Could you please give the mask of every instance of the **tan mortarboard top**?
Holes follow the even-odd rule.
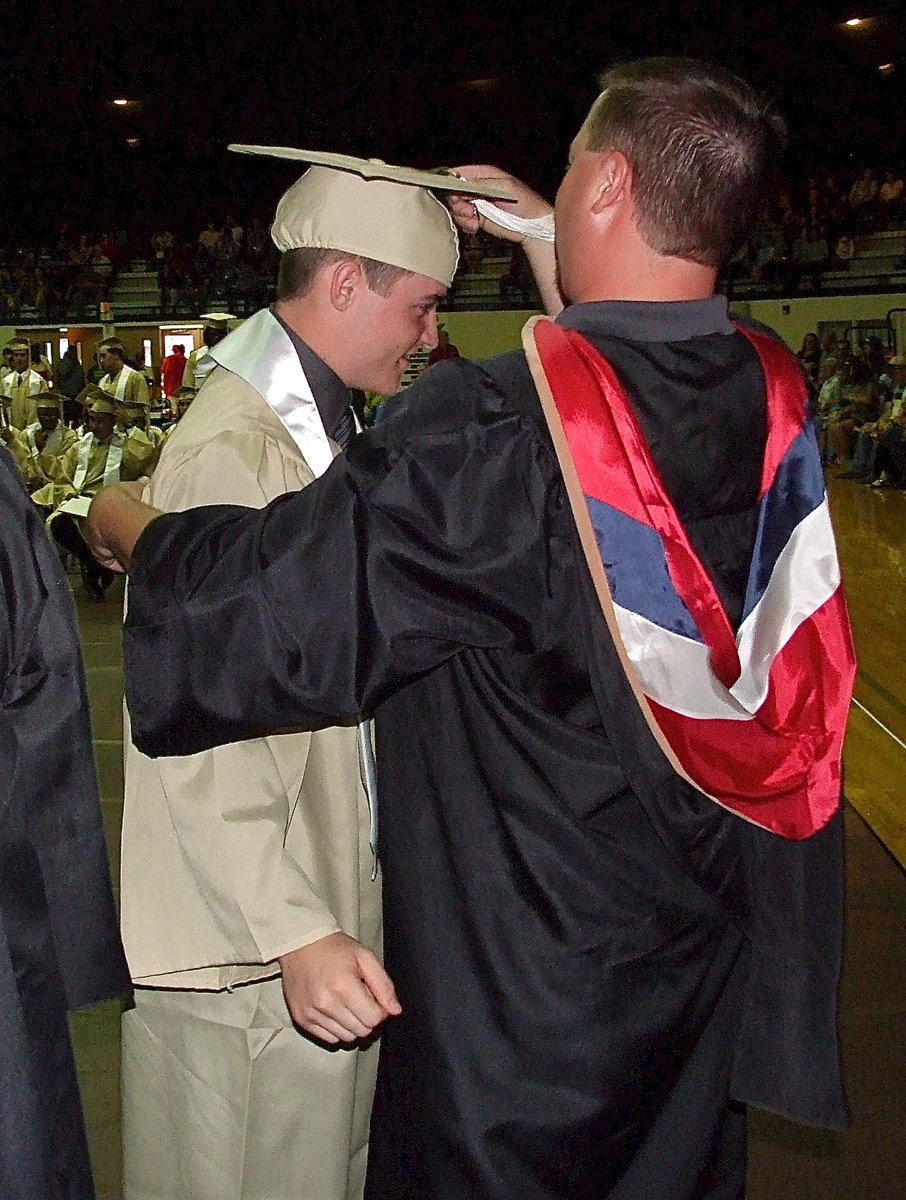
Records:
[[[222,312],[212,312],[200,314],[199,319],[208,324],[214,325],[225,324],[230,321],[239,319],[233,314]]]
[[[458,237],[449,209],[433,194],[437,190],[498,198],[513,198],[507,188],[461,180],[451,175],[394,166],[378,160],[286,147],[232,145],[228,149],[241,153],[304,161],[314,165],[281,197],[271,229],[272,240],[280,252],[305,247],[341,250],[424,275],[450,287],[458,261]]]
[[[55,409],[62,412],[63,403],[66,398],[63,394],[50,390],[38,394],[35,398],[36,409]]]
[[[93,384],[87,384],[75,399],[89,412],[105,413],[109,415],[116,415],[117,403],[115,399],[102,389]]]
[[[87,383],[76,397],[76,401],[84,407],[88,407],[95,399],[106,396],[109,398],[109,394],[105,392],[97,385],[93,383]]]
[[[100,413],[115,416],[117,412],[117,408],[116,401],[108,397],[105,399],[97,399],[88,406],[88,412]]]

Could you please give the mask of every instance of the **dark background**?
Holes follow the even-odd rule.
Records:
[[[486,160],[507,167],[552,196],[565,162],[568,144],[597,90],[596,77],[613,61],[648,54],[689,54],[711,59],[739,72],[773,98],[790,123],[792,137],[787,169],[793,184],[811,169],[904,164],[903,14],[901,4],[886,0],[862,8],[815,1],[752,5],[704,0],[587,3],[508,0],[444,5],[273,0],[260,4],[221,0],[133,3],[20,2],[4,9],[0,69],[6,113],[0,138],[0,214],[6,237],[43,237],[63,223],[99,229],[115,222],[144,233],[159,223],[197,228],[209,217],[268,215],[278,195],[299,172],[292,164],[239,158],[224,151],[227,141],[267,142],[356,153],[422,166]],[[876,17],[870,29],[844,34],[836,23],[851,16]],[[117,95],[138,102],[119,110],[109,103]],[[892,60],[899,68],[885,77],[876,68]]]

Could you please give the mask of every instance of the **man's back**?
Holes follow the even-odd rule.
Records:
[[[399,991],[404,1014],[385,1027],[372,1134],[369,1198],[526,1196],[651,1197],[672,1177],[678,1195],[692,1195],[708,1175],[740,1177],[745,1125],[727,1093],[819,1120],[840,1120],[833,1029],[839,863],[836,822],[786,859],[788,843],[735,817],[678,778],[655,745],[601,618],[549,436],[520,354],[478,366],[456,361],[430,370],[321,482],[317,530],[307,520],[305,493],[285,501],[256,535],[255,610],[302,622],[309,671],[281,671],[284,650],[256,629],[254,657],[237,649],[230,673],[282,680],[272,697],[258,693],[255,719],[309,721],[308,709],[347,713],[376,703],[387,967]],[[657,328],[660,305],[637,306],[649,325],[635,341],[609,305],[581,307],[600,316],[592,332],[625,372],[627,393],[645,372],[644,421],[672,473],[697,473],[696,511],[702,542],[718,548],[728,529],[729,559],[708,564],[731,603],[740,609],[739,559],[750,556],[760,447],[764,447],[764,396],[755,355],[714,303],[689,309],[691,339]],[[736,485],[723,432],[681,437],[673,404],[685,386],[670,383],[679,358],[688,382],[711,383],[685,415],[740,408],[739,433],[752,444]],[[206,582],[192,602],[219,626],[239,598],[205,599],[207,580],[230,576],[243,542],[224,540],[225,559],[192,566]],[[292,559],[309,560],[323,540],[333,561],[366,563],[359,586],[344,591],[337,578],[301,576]],[[790,1030],[789,1069],[779,1070],[757,1022],[739,1022],[751,1004]],[[800,954],[804,941],[818,951],[799,1000],[787,992],[781,963]],[[828,1050],[811,1061],[809,1089],[790,1088],[815,1035]],[[226,676],[219,673],[203,703],[208,721],[216,710]],[[188,700],[184,690],[155,697],[154,707],[178,711]],[[337,658],[336,629],[368,631]],[[812,889],[821,899],[812,928],[798,900]],[[285,520],[296,544],[271,557]]]

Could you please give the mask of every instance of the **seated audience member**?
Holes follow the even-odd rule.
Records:
[[[836,363],[838,356],[838,342],[836,332],[832,329],[825,329],[821,334],[819,339],[821,348],[821,365],[828,359],[832,359]]]
[[[878,198],[882,227],[887,228],[892,220],[898,216],[902,206],[904,190],[904,181],[900,173],[888,168],[884,173],[884,181],[879,189]]]
[[[843,390],[844,363],[832,357],[824,356],[819,367],[818,386],[818,395],[816,403],[816,415],[819,431],[819,443],[821,451],[822,462],[827,463],[831,457],[830,441],[828,432],[831,422],[839,418],[844,408]]]
[[[838,239],[834,248],[834,258],[835,266],[839,269],[845,268],[848,264],[855,254],[855,243],[850,233],[843,233]]]
[[[828,268],[830,255],[824,228],[819,223],[811,224],[803,221],[800,236],[793,244],[793,257],[800,268],[800,281],[808,277],[813,291],[819,290],[821,283],[821,275]]]
[[[906,356],[895,356],[887,364],[893,387],[888,417],[881,422],[882,426],[878,433],[877,448],[875,459],[875,476],[871,486],[878,487],[890,486],[906,487]]]
[[[850,189],[849,198],[850,207],[857,223],[861,228],[865,228],[870,223],[878,193],[878,184],[872,168],[866,167]]]
[[[858,428],[874,420],[878,415],[877,389],[865,359],[861,357],[850,360],[845,366],[841,390],[842,405],[836,415],[829,423],[829,437],[837,463],[846,474],[853,470],[852,460]]]
[[[796,355],[807,381],[809,385],[810,393],[814,396],[817,391],[821,352],[818,338],[815,333],[809,333],[804,336],[802,346]]]
[[[81,532],[81,522],[86,514],[89,500],[103,485],[137,479],[149,473],[157,452],[149,443],[143,444],[116,429],[116,406],[110,396],[92,387],[86,398],[89,430],[61,457],[57,480],[34,493],[33,501],[55,509],[48,519],[48,528],[55,540],[78,560],[85,590],[92,599],[101,600],[114,577],[114,573],[98,565],[88,549]]]
[[[451,341],[448,333],[444,324],[438,322],[438,344],[429,351],[427,361],[428,366],[448,359],[461,357],[457,347]]]

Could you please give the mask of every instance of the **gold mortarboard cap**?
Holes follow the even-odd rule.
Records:
[[[52,390],[47,390],[36,395],[35,400],[36,409],[55,409],[62,412],[63,403],[66,398],[63,394]]]
[[[448,208],[433,194],[438,190],[501,199],[514,198],[505,187],[462,180],[449,174],[395,166],[377,160],[303,149],[232,144],[228,148],[239,153],[289,159],[313,165],[281,198],[270,233],[280,252],[303,247],[336,249],[363,256],[435,279],[449,287],[459,261],[457,232]]]
[[[116,399],[95,384],[87,384],[75,399],[89,412],[93,411],[110,415],[116,415],[117,405]]]

